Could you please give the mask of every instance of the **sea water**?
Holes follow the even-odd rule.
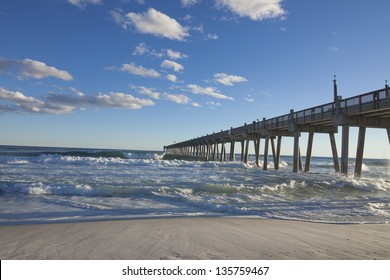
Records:
[[[247,164],[238,161],[230,162],[163,160],[163,152],[149,151],[56,148],[0,146],[0,224],[12,224],[66,222],[165,217],[208,216],[226,216],[271,218],[332,223],[390,223],[390,161],[386,159],[364,159],[362,178],[356,178],[335,173],[332,158],[313,157],[310,172],[292,173],[292,157],[282,155],[280,170],[274,170],[271,162],[265,172],[262,167],[262,162],[258,168],[251,155]],[[350,159],[350,173],[353,173],[354,160]]]

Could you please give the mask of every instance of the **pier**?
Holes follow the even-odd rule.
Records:
[[[259,166],[260,150],[260,141],[264,139],[263,169],[267,170],[268,156],[271,149],[274,162],[274,169],[279,169],[282,141],[283,137],[293,137],[293,172],[303,171],[303,166],[299,142],[302,133],[308,133],[308,141],[304,169],[305,173],[310,171],[310,166],[314,137],[316,133],[324,133],[329,135],[330,147],[332,153],[335,171],[348,176],[349,150],[349,133],[350,127],[359,127],[354,175],[357,177],[361,177],[366,132],[366,128],[375,128],[386,129],[390,143],[390,91],[386,81],[385,88],[344,99],[337,94],[337,85],[336,77],[333,81],[334,91],[334,98],[333,102],[298,111],[291,110],[288,114],[255,122],[208,135],[173,144],[168,146],[164,146],[164,151],[169,154],[199,157],[215,161],[234,161],[235,145],[238,141],[241,145],[241,161],[247,164],[250,142],[253,142],[257,167]],[[342,138],[341,143],[341,159],[339,157],[335,139],[335,134],[339,131],[341,127]],[[230,155],[227,159],[227,148],[230,148]]]

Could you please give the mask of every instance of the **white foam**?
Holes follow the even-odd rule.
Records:
[[[61,184],[49,184],[41,182],[35,182],[33,183],[17,183],[5,185],[2,185],[1,188],[5,193],[16,193],[38,195],[65,195],[88,196],[93,196],[100,195],[104,194],[104,192],[97,190],[86,184],[77,184],[73,185]]]
[[[376,203],[367,203],[367,209],[372,212],[373,212],[374,215],[378,215],[388,217],[390,217],[390,203],[380,202]]]

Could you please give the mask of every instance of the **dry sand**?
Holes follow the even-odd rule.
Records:
[[[100,259],[204,259],[273,259],[277,260],[288,259],[304,260],[309,259],[390,259],[390,224],[366,224],[350,225],[326,224],[266,219],[230,218],[172,218],[168,219],[154,219],[48,224],[34,225],[0,226],[0,259]]]

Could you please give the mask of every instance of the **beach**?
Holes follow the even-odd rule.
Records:
[[[69,260],[108,260],[147,260],[184,259],[217,260],[231,259],[244,260],[248,259],[279,260],[359,260],[390,259],[390,224],[337,224],[315,223],[274,219],[244,218],[187,217],[181,218],[117,220],[88,222],[37,224],[0,226],[0,260],[18,259],[39,260],[46,259]]]

